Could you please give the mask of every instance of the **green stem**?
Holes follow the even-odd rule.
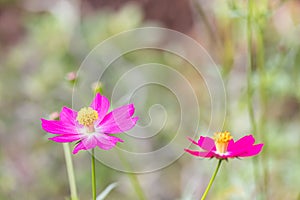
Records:
[[[136,175],[132,173],[129,173],[128,175],[133,186],[140,200],[146,200],[146,198],[139,182]]]
[[[146,200],[146,197],[142,188],[140,184],[136,175],[132,173],[128,173],[129,178],[132,185],[136,193],[136,194],[140,200]],[[116,149],[116,150],[121,161],[126,170],[131,171],[130,168],[131,168],[129,164],[125,158],[120,150]]]
[[[252,101],[253,97],[253,93],[254,89],[252,83],[252,75],[254,66],[253,65],[253,60],[254,58],[252,50],[252,43],[253,41],[252,36],[253,38],[252,32],[253,4],[253,0],[248,0],[248,5],[247,26],[247,36],[248,56],[248,61],[247,82],[247,97],[248,109],[250,121],[250,123],[252,127],[253,135],[257,137],[257,126],[254,113],[254,109]],[[258,166],[259,165],[259,161],[257,157],[252,158],[253,164],[253,169],[254,179],[258,188],[259,190],[260,188],[260,182],[259,180],[260,178]]]
[[[253,93],[252,78],[251,80],[253,65],[252,58],[253,60],[252,47],[252,4],[252,0],[248,0],[248,8],[247,27],[247,33],[248,53],[248,63],[247,82],[247,94],[248,108],[250,120],[253,130],[253,134],[256,135],[257,130],[255,118],[254,114],[254,110],[252,102]]]
[[[79,199],[77,195],[76,183],[75,178],[73,166],[72,159],[70,151],[69,145],[68,143],[64,143],[63,146],[64,152],[66,163],[67,172],[69,181],[69,184],[71,196],[71,200],[77,200]]]
[[[215,41],[219,47],[221,44],[219,38],[217,37],[215,32],[212,27],[203,9],[200,4],[200,3],[195,0],[194,2],[193,0],[194,5],[199,16],[203,22],[205,26],[206,26],[210,36],[212,37],[213,41]]]
[[[257,56],[258,54],[257,63],[260,80],[259,86],[260,98],[261,110],[261,114],[259,122],[258,129],[259,136],[260,136],[262,141],[264,141],[264,150],[262,153],[261,160],[262,158],[263,172],[264,176],[263,177],[264,184],[263,186],[264,194],[264,198],[268,200],[268,190],[269,180],[269,175],[268,156],[269,158],[268,151],[268,146],[267,135],[265,127],[266,121],[267,123],[268,103],[268,96],[266,91],[267,91],[265,80],[266,76],[265,65],[265,57],[264,42],[263,25],[260,25],[263,27],[258,27],[257,36]]]
[[[96,200],[96,185],[95,170],[95,162],[94,149],[92,149],[91,162],[91,166],[92,182],[92,192],[93,200]]]
[[[212,183],[213,183],[218,172],[221,165],[221,163],[223,159],[219,159],[218,165],[217,166],[212,176],[206,189],[201,198],[201,200],[204,200],[206,197],[212,185]]]

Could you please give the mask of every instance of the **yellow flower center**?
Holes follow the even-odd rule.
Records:
[[[214,139],[217,152],[222,154],[227,152],[227,149],[229,141],[232,139],[232,135],[231,137],[230,132],[226,131],[224,132],[218,132],[214,134]]]
[[[81,109],[78,113],[76,120],[77,120],[79,124],[86,126],[84,127],[89,127],[93,126],[94,122],[98,119],[98,112],[90,107],[87,108],[85,107]]]

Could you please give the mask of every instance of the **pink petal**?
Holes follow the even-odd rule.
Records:
[[[109,133],[117,133],[124,132],[134,127],[138,119],[138,117],[131,118],[134,112],[134,108],[133,103],[129,105],[123,106],[116,109],[111,112],[105,116],[103,120],[98,125],[98,127],[100,127],[102,132]]]
[[[96,134],[87,137],[81,140],[75,147],[73,151],[73,154],[75,154],[80,150],[88,150],[96,147],[97,146],[102,149],[107,150],[108,150],[114,147],[114,145],[115,147],[117,142],[123,142],[123,140],[119,138],[112,136],[111,136],[102,133]]]
[[[198,146],[198,143],[191,138],[189,136],[188,139],[189,140],[194,144]]]
[[[235,142],[230,142],[228,146],[228,151],[232,151],[232,152],[241,150],[242,149],[247,149],[247,148],[252,146],[254,144],[255,140],[253,136],[252,135],[248,135],[243,137],[242,138]]]
[[[245,157],[254,155],[258,154],[261,150],[263,144],[256,146],[258,145],[253,145],[255,141],[254,137],[252,135],[248,135],[240,139],[236,142],[230,142],[228,146],[228,152],[230,152],[229,158],[230,157]]]
[[[104,118],[108,111],[110,106],[109,100],[104,96],[102,96],[98,93],[97,93],[90,106],[92,108],[98,112],[98,116],[99,118],[98,120],[99,122]]]
[[[48,139],[50,140],[61,143],[69,142],[78,141],[76,140],[81,140],[84,136],[80,134],[62,134],[64,135],[59,135]]]
[[[86,150],[88,150],[96,147],[97,145],[97,140],[95,136],[93,135],[91,135],[86,137],[81,141],[84,146],[85,146]]]
[[[70,124],[74,126],[75,126],[76,116],[77,118],[77,112],[67,107],[63,107],[60,114],[60,121],[64,122],[62,123]]]
[[[97,145],[97,141],[95,137],[93,136],[95,135],[89,135],[91,136],[87,136],[80,141],[75,147],[73,151],[73,154],[75,154],[80,150],[88,150],[96,147]]]
[[[114,110],[107,114],[101,122],[100,124],[107,123],[112,119],[115,120],[121,119],[125,119],[131,117],[133,114],[135,110],[133,104],[127,104],[129,105],[122,106],[118,108],[114,109]]]
[[[103,134],[100,134],[96,136],[95,136],[97,140],[98,143],[97,144],[98,147],[105,150],[108,150],[116,146],[117,142],[123,142],[123,140],[119,138],[112,136],[107,135],[102,133]]]
[[[184,149],[185,151],[195,156],[201,157],[208,158],[214,157],[215,154],[212,152],[205,152],[195,151],[187,149]]]
[[[74,148],[72,153],[74,154],[78,153],[79,150],[88,150],[86,148],[81,141],[74,147],[76,148]]]
[[[256,144],[258,145],[253,145],[252,147],[248,149],[248,151],[243,154],[239,155],[239,157],[245,157],[254,156],[261,152],[262,148],[264,144]]]
[[[53,120],[49,120],[41,119],[42,123],[42,128],[47,132],[55,134],[77,134],[76,127],[69,124],[66,124],[61,121]]]
[[[203,149],[207,151],[211,151],[216,150],[215,143],[213,139],[209,137],[207,137],[201,136],[199,140],[198,141],[198,146],[199,146]]]
[[[102,125],[101,127],[101,131],[105,133],[122,133],[133,128],[135,125],[138,119],[138,117],[133,117],[135,118],[130,118],[122,120],[116,121],[112,121],[108,124]]]

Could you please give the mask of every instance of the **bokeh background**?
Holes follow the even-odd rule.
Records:
[[[300,145],[300,37],[300,2],[296,0],[275,0],[253,1],[251,48],[248,48],[249,41],[247,29],[247,1],[229,0],[222,1],[154,0],[120,0],[116,1],[92,0],[66,0],[44,1],[32,0],[16,1],[0,0],[0,171],[0,199],[68,199],[69,190],[62,145],[47,140],[48,136],[40,127],[40,118],[60,110],[63,105],[72,106],[72,86],[68,80],[67,73],[78,70],[83,60],[92,49],[102,41],[118,33],[135,28],[153,26],[169,28],[183,33],[194,39],[206,49],[219,68],[227,93],[226,106],[227,114],[223,129],[231,131],[234,137],[238,138],[253,132],[258,142],[265,142],[264,152],[255,160],[251,159],[234,160],[224,163],[209,195],[209,199],[300,199],[300,163],[299,159]],[[181,158],[167,167],[158,171],[136,175],[148,199],[168,200],[173,199],[199,199],[207,184],[217,162],[216,160],[203,160],[184,154]],[[201,118],[203,126],[210,121],[210,110],[209,97],[202,79],[196,76],[192,68],[179,57],[154,50],[145,50],[132,53],[124,57],[129,64],[134,65],[152,62],[170,66],[182,73],[193,85],[201,106]],[[99,192],[112,182],[120,183],[106,199],[138,199],[127,174],[112,169],[98,162],[97,167],[97,180]],[[90,170],[90,161],[87,153],[80,153],[73,158],[79,195],[80,199],[91,199]],[[174,98],[160,88],[152,87],[149,101],[153,104],[160,99],[154,96],[164,95],[168,98]],[[111,84],[108,80],[103,86],[103,94],[109,96]],[[169,137],[159,137],[156,144],[158,148]],[[170,101],[168,109],[176,111],[176,101]],[[256,168],[260,176],[255,179],[253,172]],[[140,123],[147,123],[146,114]],[[253,111],[254,125],[249,112]],[[138,109],[138,113],[143,116],[142,109]],[[249,68],[249,55],[252,63]],[[168,128],[163,131],[168,134]]]

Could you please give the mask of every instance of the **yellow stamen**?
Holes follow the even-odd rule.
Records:
[[[229,142],[232,138],[232,135],[231,137],[230,132],[226,131],[224,132],[219,132],[215,133],[214,138],[215,143],[217,152],[220,153],[226,153],[227,151],[228,144]]]
[[[90,107],[86,108],[87,107],[83,107],[78,113],[76,120],[77,120],[79,124],[84,125],[84,126],[89,128],[90,131],[92,131],[94,122],[98,119],[98,112]]]

